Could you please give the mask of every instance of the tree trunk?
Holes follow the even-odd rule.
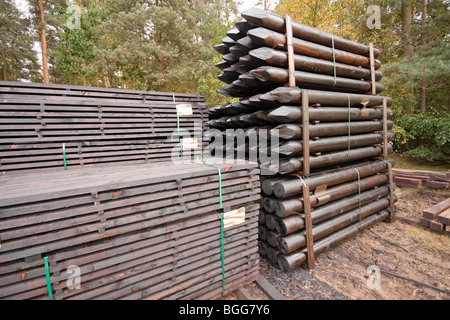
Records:
[[[414,46],[411,43],[410,32],[411,34],[412,11],[412,0],[402,0],[401,7],[402,29],[402,44],[404,52],[404,58],[410,58],[414,50]]]
[[[425,113],[426,111],[426,99],[427,87],[427,83],[425,79],[422,79],[420,85],[420,91],[419,108],[420,112]],[[425,32],[426,25],[427,11],[427,0],[422,0],[422,28],[424,34]],[[425,37],[426,36],[422,35],[423,44],[425,44]]]
[[[41,49],[42,53],[43,75],[43,79],[44,83],[50,83],[49,77],[49,73],[47,55],[46,31],[45,10],[43,3],[43,0],[39,0],[38,4],[39,10],[39,20],[42,26],[40,33]]]
[[[7,55],[3,54],[3,79],[1,80],[6,81],[8,80],[7,71],[7,61],[6,56]]]

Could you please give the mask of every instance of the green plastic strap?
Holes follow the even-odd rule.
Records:
[[[182,138],[180,136],[180,128],[179,115],[177,110],[176,109],[177,119],[177,131],[179,139],[180,145],[180,153],[181,161],[183,158],[183,149]],[[176,108],[176,104],[175,95],[176,94],[172,93],[173,98],[173,102]]]
[[[65,144],[64,142],[62,148],[63,152],[63,156],[64,170],[67,170],[67,168],[66,155]]]
[[[356,171],[358,175],[358,194],[359,210],[359,222],[361,226],[362,213],[361,212],[361,192],[360,175],[359,170],[356,168],[354,168]]]
[[[50,279],[49,268],[48,261],[48,257],[47,254],[44,258],[45,268],[46,277],[47,287],[48,292],[49,300],[53,300],[51,285]]]
[[[334,36],[332,36],[332,41],[333,57],[334,73],[334,83],[333,87],[335,86],[337,81],[336,74],[336,66],[335,51],[334,40]]]
[[[351,130],[351,109],[350,111],[351,105],[350,97],[351,96],[347,95],[348,99],[348,158],[350,155],[350,148]]]
[[[220,207],[219,212],[221,216],[221,252],[222,260],[221,258],[222,268],[222,296],[224,296],[225,290],[225,271],[224,250],[224,217],[223,208],[222,187],[222,182],[221,169],[218,167],[212,165],[206,164],[206,159],[202,164],[199,160],[197,154],[196,158],[198,163],[214,168],[218,169],[219,183],[219,201]]]

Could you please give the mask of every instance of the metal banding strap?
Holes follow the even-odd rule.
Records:
[[[45,255],[44,260],[45,268],[46,278],[47,288],[48,292],[49,300],[53,300],[53,298],[51,286],[49,270],[48,257],[49,256]]]
[[[206,159],[203,163],[199,161],[198,156],[197,154],[196,158],[197,162],[203,165],[205,165],[214,168],[218,170],[219,184],[219,201],[220,209],[217,211],[220,213],[221,221],[221,253],[222,275],[222,296],[224,296],[225,292],[225,271],[224,250],[224,216],[223,207],[222,186],[222,182],[221,169],[218,167],[212,165],[206,164]]]
[[[180,146],[180,155],[182,161],[183,159],[183,149],[182,138],[180,136],[180,124],[178,111],[176,109],[177,119],[177,133],[179,138]],[[173,102],[176,108],[176,104],[175,93],[172,92]]]
[[[63,154],[63,158],[64,170],[68,170],[67,169],[66,154],[65,143],[63,143],[62,148]]]
[[[359,225],[358,229],[361,225],[362,216],[361,209],[361,190],[360,177],[360,173],[358,169],[357,168],[353,168],[356,170],[358,177],[358,194],[359,212]]]
[[[350,155],[350,148],[351,130],[351,102],[350,97],[351,96],[347,95],[348,99],[348,158]]]

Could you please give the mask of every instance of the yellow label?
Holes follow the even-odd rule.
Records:
[[[183,138],[182,141],[183,149],[194,149],[198,148],[198,139],[196,138]]]
[[[226,212],[224,214],[224,229],[240,224],[244,223],[245,221],[245,207],[241,207],[241,208],[232,211]]]
[[[193,115],[192,105],[190,104],[180,104],[176,105],[177,114],[180,116],[186,116]]]

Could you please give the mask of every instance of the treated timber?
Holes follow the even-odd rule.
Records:
[[[337,91],[359,93],[364,93],[371,90],[372,86],[370,82],[366,81],[352,79],[339,77],[334,77],[330,75],[326,75],[315,73],[300,71],[295,71],[294,75],[297,85],[306,88],[311,87],[311,89],[323,89],[333,91]],[[281,85],[289,81],[289,71],[286,69],[268,66],[263,66],[251,71],[251,74],[263,83],[273,83]],[[377,83],[376,86],[377,94],[383,91],[384,87],[381,83]]]
[[[355,193],[360,190],[362,191],[387,183],[388,177],[384,174],[371,176],[355,181],[334,186],[319,194],[310,195],[310,202],[311,207],[319,206]],[[303,197],[295,197],[284,200],[278,200],[275,205],[275,212],[278,217],[283,218],[294,214],[299,213],[303,210]]]
[[[362,94],[346,93],[326,91],[314,90],[308,89],[309,99],[309,104],[320,104],[330,106],[339,106],[348,108],[350,98],[350,107],[361,107],[364,105],[367,107],[374,107],[382,104],[383,99],[386,99],[388,108],[393,102],[392,98],[380,96],[370,96]],[[259,100],[275,107],[287,104],[301,105],[301,96],[304,89],[295,88],[280,87],[259,96]]]
[[[378,71],[374,72],[375,77],[375,81],[371,77],[371,73],[369,70],[341,63],[334,63],[330,61],[306,56],[298,54],[293,56],[293,63],[296,70],[326,74],[334,76],[334,67],[336,67],[336,75],[340,77],[358,79],[370,80],[373,82],[380,81],[382,78],[382,73]],[[288,67],[288,56],[286,52],[281,51],[266,47],[262,47],[248,52],[250,56],[268,65],[278,67]]]
[[[316,29],[297,22],[292,22],[293,36],[296,37],[306,39],[317,43],[321,43],[330,47],[332,46],[332,41],[334,41],[334,46],[339,49],[364,55],[369,56],[370,47],[366,45],[340,37],[335,36],[329,33],[322,31]],[[257,8],[251,8],[242,13],[243,18],[250,23],[261,26],[284,33],[286,29],[286,20],[282,17]],[[381,54],[381,50],[374,48],[373,52],[375,57],[379,56]]]
[[[361,178],[376,174],[387,169],[387,164],[381,160],[365,164],[357,165],[328,173],[320,173],[303,179],[310,187],[312,192],[319,186],[323,186],[327,187],[343,183],[349,181],[357,179],[358,175],[354,168],[358,169]],[[274,182],[273,192],[276,197],[280,199],[288,198],[292,196],[301,194],[302,182],[297,178],[292,178],[286,177]]]
[[[335,60],[336,62],[359,67],[370,68],[370,59],[364,56],[339,49],[334,50],[330,47],[294,37],[293,40],[293,48],[295,54],[304,55],[320,59],[331,61]],[[261,47],[265,46],[266,47],[275,48],[278,50],[287,51],[287,40],[284,34],[273,31],[263,28],[257,28],[249,31],[248,35],[256,46]],[[382,66],[380,60],[375,60],[375,68],[378,69]]]
[[[314,253],[317,255],[345,240],[351,237],[377,223],[386,219],[389,215],[389,211],[382,211],[382,212],[375,214],[337,232],[328,237],[315,242],[314,247]],[[303,264],[306,260],[306,249],[302,249],[287,255],[278,255],[278,263],[281,268],[286,271],[289,271]]]

